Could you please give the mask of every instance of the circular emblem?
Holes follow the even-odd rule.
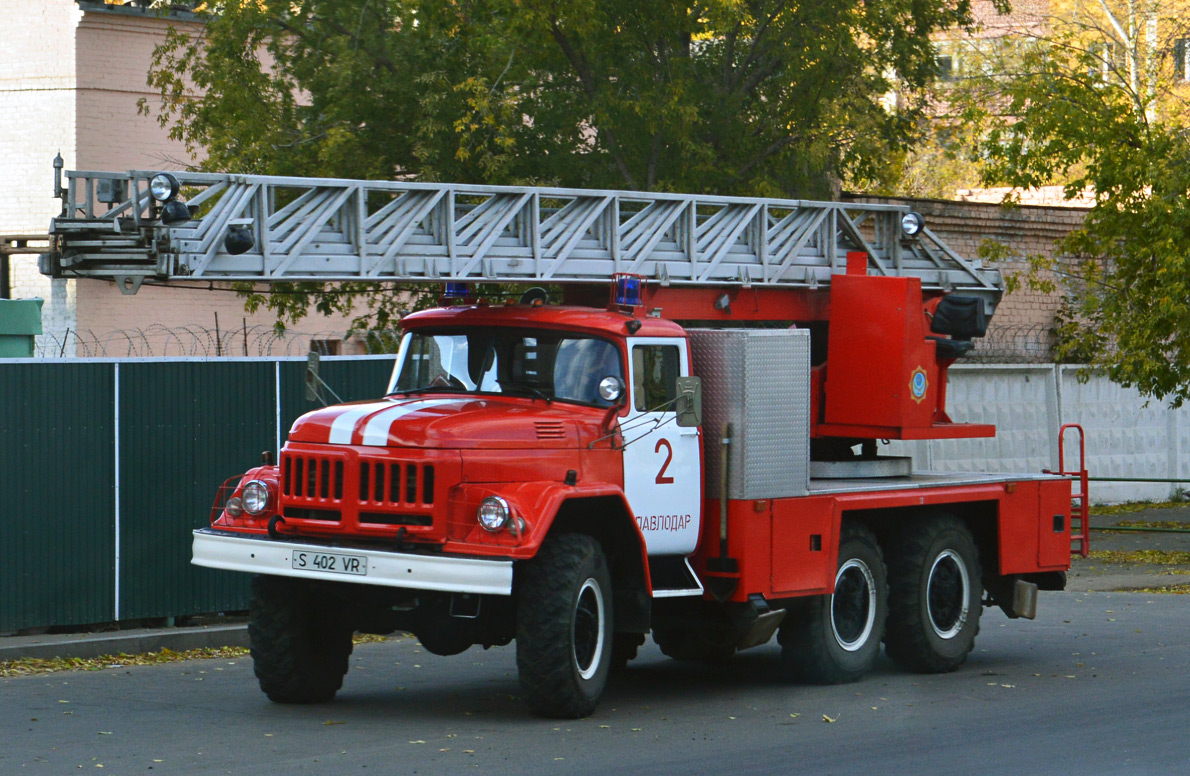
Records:
[[[909,387],[914,401],[920,403],[924,398],[928,388],[928,379],[924,368],[918,367],[911,375]]]

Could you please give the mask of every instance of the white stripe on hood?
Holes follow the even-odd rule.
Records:
[[[383,411],[368,420],[364,428],[361,444],[372,446],[382,446],[387,445],[392,424],[396,421],[415,412],[437,406],[461,403],[469,400],[449,399],[442,398],[416,401],[399,405]]]
[[[354,406],[344,411],[333,421],[329,434],[328,442],[332,444],[351,444],[354,430],[359,419],[367,415],[392,407],[394,403],[390,401],[383,401]]]

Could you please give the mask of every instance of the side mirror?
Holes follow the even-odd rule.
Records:
[[[677,377],[676,423],[680,427],[695,427],[701,425],[702,421],[701,379],[697,376]]]
[[[319,376],[320,366],[320,354],[315,351],[309,351],[307,359],[307,365],[305,373],[305,393],[307,401],[327,403],[323,400],[319,387],[321,380]]]
[[[340,403],[344,402],[326,382],[322,380],[319,373],[320,363],[320,354],[316,351],[309,351],[307,359],[307,365],[305,376],[306,397],[308,401],[316,401],[325,407],[329,403],[322,392],[324,388]]]
[[[602,379],[598,386],[599,397],[613,405],[618,405],[624,394],[624,383],[620,378],[613,376],[609,376]]]

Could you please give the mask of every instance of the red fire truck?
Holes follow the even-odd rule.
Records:
[[[624,667],[648,635],[675,660],[718,660],[778,637],[785,672],[802,681],[836,683],[860,680],[882,648],[906,671],[945,672],[961,666],[973,647],[983,606],[998,606],[1010,617],[1034,617],[1038,589],[1061,589],[1085,508],[1063,475],[914,472],[909,458],[879,454],[880,441],[991,437],[995,427],[953,422],[946,412],[947,369],[983,334],[1003,288],[998,272],[957,257],[907,207],[614,192],[173,173],[70,173],[44,272],[62,277],[107,275],[131,293],[145,280],[377,279],[447,284],[442,306],[405,316],[391,380],[379,399],[318,408],[296,420],[277,459],[228,480],[193,545],[194,564],[254,574],[249,633],[257,678],[268,697],[282,703],[328,702],[342,685],[355,633],[412,632],[429,652],[446,655],[515,641],[522,696],[537,715],[580,718],[596,709],[610,672]],[[529,286],[508,301],[475,298],[478,281]],[[544,285],[561,288],[558,305]]]

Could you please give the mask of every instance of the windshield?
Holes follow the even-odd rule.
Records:
[[[485,329],[454,329],[408,332],[403,336],[388,393],[444,391],[527,395],[606,407],[613,403],[600,397],[599,384],[604,378],[615,377],[623,383],[623,370],[619,350],[609,341],[580,334],[520,328],[489,328]]]

